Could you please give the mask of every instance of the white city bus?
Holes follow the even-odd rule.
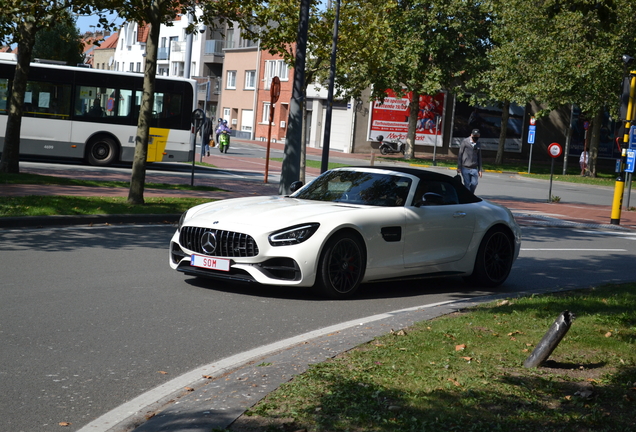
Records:
[[[134,155],[138,116],[143,90],[144,75],[75,67],[31,63],[24,104],[24,111],[21,128],[20,155],[50,158],[79,159],[93,165],[105,166],[117,162],[132,162]],[[181,78],[156,77],[155,94],[147,162],[174,161],[192,161],[193,155],[191,145],[191,116],[196,103],[195,81]],[[0,60],[0,153],[4,146],[9,100],[16,63]]]

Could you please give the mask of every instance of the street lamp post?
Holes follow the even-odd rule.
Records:
[[[309,20],[310,0],[301,0],[299,26],[297,40],[292,98],[289,105],[289,110],[287,140],[285,147],[279,187],[279,194],[283,195],[289,193],[291,184],[299,179],[300,163],[300,152],[302,137],[302,107],[304,95],[305,73],[305,61],[307,46],[308,30]]]

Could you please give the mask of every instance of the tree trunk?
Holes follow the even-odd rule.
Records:
[[[604,115],[604,108],[600,108],[596,115],[592,121],[591,134],[589,144],[590,147],[589,152],[589,165],[588,169],[590,173],[590,176],[595,178],[597,174],[597,167],[598,149],[600,141],[600,135],[602,123]]]
[[[10,99],[4,145],[0,162],[0,173],[19,173],[19,163],[20,143],[21,123],[23,111],[24,100],[30,67],[31,54],[35,43],[35,36],[38,29],[33,23],[25,22],[19,26],[20,37],[18,45],[18,55],[17,62]]]
[[[154,101],[154,94],[159,35],[160,31],[160,21],[159,10],[156,0],[153,4],[153,12],[155,15],[150,26],[150,32],[146,48],[146,63],[144,68],[145,76],[143,86],[143,92],[139,114],[137,132],[135,139],[135,150],[133,162],[130,186],[128,198],[128,203],[135,205],[140,205],[144,204],[144,199],[143,195],[144,191],[149,138],[149,133]]]
[[[509,115],[510,101],[505,101],[502,108],[501,123],[500,133],[497,152],[495,161],[495,165],[502,165],[504,161],[504,154],[505,144],[507,133]]]
[[[404,154],[405,159],[414,159],[414,155],[416,132],[417,123],[419,111],[419,102],[420,94],[413,91],[412,98],[409,104],[409,108],[408,129],[406,143],[405,156]]]

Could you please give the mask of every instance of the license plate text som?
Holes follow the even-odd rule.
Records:
[[[230,271],[230,260],[226,259],[212,257],[206,256],[194,255],[194,253],[191,257],[191,265],[197,267],[223,271]]]

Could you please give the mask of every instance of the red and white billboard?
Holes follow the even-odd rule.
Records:
[[[405,141],[407,136],[410,111],[409,106],[412,96],[412,92],[398,98],[392,90],[388,90],[384,102],[376,101],[372,102],[372,110],[370,120],[369,140],[376,140],[377,135],[383,135],[385,140],[393,140],[398,139]],[[436,96],[421,95],[419,99],[419,109],[416,130],[415,144],[424,145],[433,145],[442,146],[443,141],[442,137],[444,104],[444,94],[439,92]]]

